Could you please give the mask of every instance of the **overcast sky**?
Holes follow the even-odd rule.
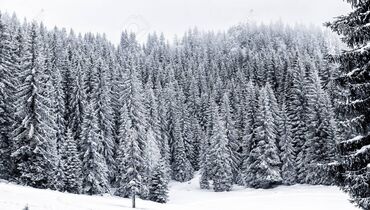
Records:
[[[72,28],[77,32],[94,32],[105,33],[110,40],[117,44],[121,31],[126,28],[137,33],[140,40],[144,40],[148,32],[156,31],[165,33],[166,37],[172,39],[175,34],[182,35],[184,31],[195,26],[202,30],[225,30],[233,25],[250,20],[258,22],[267,22],[279,20],[291,24],[298,23],[322,25],[323,22],[330,21],[334,17],[341,15],[350,11],[350,6],[342,0],[87,0],[86,0],[0,0],[0,9],[9,13],[15,12],[19,18],[27,17],[28,20],[34,20],[43,21],[46,26],[51,27],[56,26],[61,27]]]

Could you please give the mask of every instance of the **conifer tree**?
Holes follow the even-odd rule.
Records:
[[[369,132],[370,124],[370,112],[369,108],[370,100],[369,83],[370,79],[369,66],[370,59],[369,55],[370,49],[369,44],[368,27],[370,18],[369,14],[370,10],[369,6],[370,0],[346,0],[352,5],[353,11],[348,14],[339,17],[331,23],[327,24],[333,31],[343,36],[342,40],[348,45],[349,49],[333,59],[340,64],[339,70],[340,74],[336,80],[339,87],[347,94],[346,97],[336,103],[336,112],[345,117],[340,121],[341,126],[346,126],[341,130],[353,131],[351,135],[341,135],[346,139],[341,139],[339,146],[339,150],[342,157],[342,166],[345,172],[344,187],[342,188],[350,194],[353,202],[363,209],[369,209],[370,205],[369,174],[368,169],[370,149],[369,149],[370,136]]]
[[[80,148],[82,160],[82,165],[81,169],[82,173],[82,192],[91,195],[97,194],[101,194],[105,193],[109,191],[108,174],[108,169],[104,157],[102,153],[102,141],[101,133],[98,127],[98,122],[96,109],[94,109],[95,103],[94,101],[90,101],[87,105],[83,120],[81,136],[80,138],[82,142]]]
[[[173,153],[172,158],[173,160],[171,168],[172,168],[172,175],[173,179],[177,181],[184,182],[190,180],[193,176],[193,169],[186,155],[184,141],[181,134],[181,126],[179,121],[180,119],[175,117],[174,121],[173,130],[172,136],[173,134],[174,141],[172,146],[173,148]]]
[[[126,102],[128,111],[128,115],[131,121],[131,128],[135,134],[133,135],[137,138],[136,140],[139,147],[140,148],[139,153],[142,158],[141,160],[143,161],[138,169],[142,180],[139,190],[142,197],[146,196],[148,192],[148,184],[150,177],[150,172],[148,169],[148,165],[149,158],[147,154],[146,155],[148,141],[146,132],[148,128],[147,114],[144,105],[145,105],[143,95],[142,84],[139,79],[135,61],[133,60],[132,66],[131,66],[127,91],[127,98]]]
[[[62,44],[59,35],[59,30],[55,29],[52,36],[50,43],[50,71],[52,74],[52,83],[55,89],[53,97],[54,98],[53,105],[55,112],[55,116],[56,122],[55,120],[57,131],[57,149],[58,153],[61,153],[61,149],[64,145],[65,129],[66,124],[65,121],[66,110],[65,103],[65,93],[63,89],[63,80],[62,73],[64,64],[65,66],[65,62],[63,59],[63,53]]]
[[[80,161],[77,149],[77,143],[73,136],[72,131],[71,129],[67,129],[66,137],[66,141],[64,146],[63,148],[63,152],[61,156],[64,158],[64,181],[65,185],[64,189],[68,192],[74,193],[78,193],[77,194],[81,192],[81,161]]]
[[[149,200],[150,200],[161,203],[166,203],[168,200],[168,182],[167,178],[166,171],[167,170],[165,165],[166,161],[162,158],[158,163],[153,172],[151,179],[149,191]]]
[[[115,166],[113,156],[113,151],[115,146],[113,136],[113,117],[112,108],[110,105],[111,99],[109,93],[109,87],[107,75],[107,68],[104,62],[100,59],[98,59],[96,68],[93,73],[93,98],[96,102],[95,107],[97,115],[98,123],[98,131],[100,132],[100,136],[102,145],[104,159],[105,159],[108,170],[109,181],[113,180],[114,176]]]
[[[140,193],[140,189],[142,184],[142,176],[140,175],[140,171],[142,167],[143,159],[141,155],[138,138],[136,131],[132,128],[131,119],[127,118],[126,122],[124,124],[126,135],[126,139],[121,142],[120,147],[124,147],[123,150],[120,175],[122,176],[120,180],[119,187],[116,193],[120,196],[125,197],[131,197],[134,201],[136,196]]]
[[[14,92],[14,86],[12,76],[15,72],[17,67],[17,63],[14,63],[12,58],[14,53],[14,45],[11,39],[11,32],[7,24],[2,19],[2,15],[0,12],[0,74],[2,75],[0,79],[0,178],[5,179],[9,179],[11,174],[12,166],[10,157],[12,148],[11,139],[11,127],[13,123],[12,114],[13,106],[11,94]]]
[[[22,56],[21,66],[22,74],[19,75],[20,84],[17,88],[16,115],[19,120],[14,131],[14,148],[12,156],[16,165],[16,176],[21,183],[35,187],[44,188],[51,186],[55,167],[56,147],[55,149],[56,142],[54,142],[56,133],[54,127],[54,120],[53,111],[51,103],[51,95],[53,88],[51,83],[50,76],[46,74],[44,55],[42,53],[41,39],[39,33],[39,26],[33,22],[25,39],[25,50]]]
[[[246,116],[242,118],[246,120],[245,125],[244,131],[238,131],[242,133],[242,154],[241,152],[242,160],[242,164],[241,166],[243,183],[247,176],[250,162],[248,162],[248,158],[249,158],[252,147],[255,147],[256,143],[256,133],[255,135],[256,130],[258,101],[258,94],[253,82],[249,81],[247,85],[247,93],[245,101],[245,112],[243,112]]]
[[[247,161],[249,165],[245,179],[247,185],[256,188],[269,188],[277,184],[281,183],[280,159],[278,155],[278,151],[276,139],[276,135],[277,131],[274,122],[275,120],[271,111],[273,109],[272,104],[268,97],[270,89],[265,87],[260,91],[258,109],[256,133],[256,144],[251,147],[251,151]]]
[[[321,82],[315,68],[310,77],[307,94],[308,111],[307,115],[308,119],[307,141],[305,143],[306,154],[304,163],[306,164],[306,182],[314,184],[325,184],[324,180],[329,180],[328,174],[325,173],[325,167],[330,163],[334,161],[336,151],[332,148],[335,147],[335,128],[333,127],[332,120],[333,115],[331,107],[327,100],[328,96],[321,87]]]
[[[281,117],[282,121],[281,128],[279,146],[280,146],[281,154],[280,154],[282,165],[281,169],[282,183],[287,185],[291,185],[296,183],[296,166],[294,162],[295,159],[294,156],[295,153],[292,141],[292,135],[288,117],[287,114],[287,109],[284,103],[281,109]]]
[[[305,173],[304,173],[306,165],[304,164],[305,158],[305,153],[304,144],[306,139],[305,134],[307,129],[306,124],[306,101],[304,87],[304,68],[302,65],[301,57],[297,51],[290,70],[291,80],[288,84],[287,91],[286,103],[289,120],[290,127],[293,137],[292,141],[295,153],[295,160],[297,171],[297,182],[301,183],[305,183]]]
[[[227,145],[230,155],[230,165],[232,169],[233,177],[233,182],[236,183],[240,183],[240,181],[236,180],[241,177],[240,165],[241,165],[241,156],[239,152],[239,149],[241,146],[238,141],[237,137],[237,133],[235,128],[235,124],[232,118],[232,114],[230,108],[229,99],[228,94],[224,94],[223,99],[222,97],[221,114],[225,125],[227,140],[228,144]]]
[[[126,104],[123,104],[120,110],[119,128],[118,133],[118,140],[117,157],[116,162],[117,160],[117,177],[116,179],[118,187],[119,185],[119,190],[116,191],[116,195],[124,197],[128,197],[129,193],[126,186],[127,180],[125,180],[126,167],[125,162],[124,162],[128,135],[128,131],[130,128],[130,120]]]
[[[211,143],[209,151],[210,155],[209,154],[210,167],[211,167],[210,171],[213,182],[213,188],[215,192],[223,191],[227,191],[231,190],[232,185],[233,181],[233,177],[231,163],[232,161],[230,151],[228,147],[228,140],[226,132],[225,124],[218,112],[214,119],[215,120],[212,135],[210,139]]]
[[[5,88],[4,84],[0,82],[0,129],[0,178],[3,179],[9,179],[11,170],[11,164],[10,160],[11,150],[11,144],[8,127],[10,129],[9,112],[6,105],[6,99]]]
[[[180,102],[182,105],[181,110],[182,108],[182,133],[184,141],[185,150],[187,158],[190,162],[193,168],[197,165],[197,158],[195,153],[196,145],[194,133],[192,124],[191,120],[192,118],[189,113],[187,104],[184,99],[181,99],[180,98]],[[184,96],[180,97],[184,98]]]

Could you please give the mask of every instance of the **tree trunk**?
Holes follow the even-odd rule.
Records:
[[[136,193],[133,193],[132,198],[132,208],[135,208],[136,206],[135,199]]]

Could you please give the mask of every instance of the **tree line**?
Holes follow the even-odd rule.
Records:
[[[87,33],[79,34],[56,28],[49,30],[42,23],[19,21],[16,16],[2,13],[0,22],[0,178],[39,188],[47,188],[74,193],[93,194],[109,193],[124,197],[138,196],[159,202],[167,202],[168,183],[171,179],[182,182],[191,180],[196,172],[200,174],[200,188],[218,191],[230,191],[233,184],[256,188],[269,188],[282,184],[289,185],[299,183],[332,185],[336,183],[336,169],[339,160],[337,148],[338,128],[334,110],[335,100],[341,92],[334,80],[338,75],[335,65],[326,60],[326,56],[340,52],[340,43],[337,38],[319,28],[297,25],[293,27],[277,22],[269,25],[249,23],[237,25],[224,32],[203,32],[192,29],[170,43],[162,35],[150,34],[145,44],[140,44],[133,33],[123,32],[120,42],[117,46],[108,41],[104,35]]]

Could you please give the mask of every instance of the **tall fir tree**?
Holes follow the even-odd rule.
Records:
[[[231,160],[230,165],[232,169],[233,177],[233,182],[236,183],[241,183],[240,179],[241,177],[241,172],[240,168],[241,164],[241,155],[239,151],[239,150],[241,146],[239,141],[238,140],[237,135],[237,131],[235,128],[235,124],[232,116],[231,109],[229,102],[229,99],[228,94],[224,94],[222,99],[221,110],[220,110],[222,117],[223,122],[224,121],[225,125],[227,140],[227,147],[229,151]]]
[[[233,183],[232,162],[230,151],[228,147],[228,143],[227,132],[225,127],[225,123],[224,121],[218,112],[218,110],[215,110],[217,113],[214,119],[214,123],[212,135],[210,138],[210,142],[211,144],[209,150],[210,171],[213,183],[213,187],[214,191],[218,192],[223,191],[230,191]]]
[[[281,116],[282,122],[281,126],[279,143],[281,154],[280,152],[280,156],[282,164],[281,169],[282,183],[287,185],[291,185],[296,183],[297,174],[296,167],[295,162],[294,164],[295,157],[295,153],[292,140],[292,135],[288,117],[287,113],[287,109],[285,105],[284,103],[281,109]]]
[[[238,106],[241,106],[245,102],[245,112],[240,112],[246,115],[243,119],[245,119],[245,127],[243,131],[238,131],[242,133],[241,142],[242,140],[242,153],[241,151],[242,160],[241,167],[243,184],[246,184],[245,179],[248,175],[248,170],[250,162],[248,160],[251,151],[253,146],[254,148],[257,143],[256,140],[256,128],[257,124],[258,94],[257,90],[255,88],[253,81],[249,81],[247,85],[247,93],[246,98],[244,102]]]
[[[82,192],[90,195],[97,194],[101,194],[109,192],[108,171],[105,159],[102,153],[103,149],[101,132],[99,131],[98,122],[97,116],[99,116],[95,108],[94,110],[95,104],[94,100],[88,102],[84,115],[82,127],[80,149],[82,161]]]
[[[150,186],[149,191],[149,200],[150,200],[161,203],[166,203],[168,200],[168,182],[166,173],[167,173],[166,165],[166,161],[163,159],[161,159],[153,171],[151,178]]]
[[[137,61],[133,58],[130,71],[129,76],[128,88],[126,89],[127,93],[122,95],[123,96],[127,95],[126,102],[128,110],[128,115],[131,121],[131,128],[135,134],[134,135],[140,150],[139,150],[142,162],[138,170],[142,180],[142,184],[140,186],[140,193],[141,197],[147,196],[148,190],[148,184],[150,177],[150,171],[148,170],[148,166],[149,158],[146,152],[147,150],[147,143],[148,145],[146,130],[147,132],[148,126],[147,115],[143,96],[142,83],[139,79],[138,70],[136,67]],[[125,101],[125,97],[120,100]]]
[[[281,184],[280,158],[278,154],[278,149],[276,140],[277,130],[274,117],[272,112],[273,108],[269,95],[274,93],[270,93],[271,89],[265,86],[260,92],[258,107],[258,114],[256,120],[257,125],[256,130],[256,140],[255,144],[251,147],[251,151],[247,161],[249,164],[247,172],[245,179],[247,185],[256,188],[269,188],[277,184]]]
[[[12,76],[16,72],[17,68],[17,64],[14,59],[15,49],[15,44],[12,39],[11,30],[6,22],[3,21],[2,15],[0,12],[0,74],[2,75],[0,79],[0,178],[5,179],[9,179],[11,174],[12,167],[11,158],[10,156],[12,151],[11,134],[13,119],[12,113],[14,108],[13,105],[12,93],[15,91],[14,80]]]
[[[286,101],[288,117],[293,139],[292,140],[295,153],[295,160],[297,171],[297,182],[301,183],[305,183],[305,175],[304,171],[306,166],[304,163],[305,157],[305,153],[304,146],[306,139],[305,134],[307,129],[306,122],[306,104],[304,86],[304,68],[302,63],[300,53],[296,52],[289,74],[290,74],[291,79],[288,84],[287,91]]]
[[[16,176],[21,183],[32,186],[42,188],[51,187],[53,179],[53,174],[55,169],[56,147],[55,137],[56,132],[53,126],[55,122],[54,121],[53,111],[51,102],[52,98],[51,95],[53,88],[51,82],[50,75],[46,75],[45,62],[45,58],[42,52],[41,39],[39,33],[39,27],[36,23],[32,23],[26,36],[25,43],[25,50],[22,56],[21,67],[21,73],[19,76],[20,84],[17,88],[16,115],[19,120],[15,126],[14,135],[14,148],[12,156],[16,165],[15,172]]]
[[[103,60],[99,59],[93,71],[93,96],[92,94],[93,99],[96,103],[94,109],[95,107],[97,115],[98,123],[98,131],[100,132],[100,136],[102,145],[104,159],[105,159],[108,170],[109,182],[114,179],[115,163],[114,164],[113,153],[115,146],[113,136],[113,115],[112,108],[110,105],[111,99],[109,93],[109,82],[107,76],[107,67]]]
[[[77,147],[77,143],[75,138],[74,140],[73,134],[71,129],[67,129],[66,135],[66,139],[65,144],[63,148],[63,152],[61,155],[64,160],[64,185],[65,183],[64,189],[68,192],[77,194],[81,192],[81,162],[78,154]]]
[[[346,0],[351,4],[353,11],[348,14],[339,17],[331,23],[327,24],[333,31],[343,36],[342,40],[348,45],[349,49],[334,57],[334,61],[338,62],[340,65],[339,69],[340,75],[336,80],[339,87],[346,91],[348,95],[336,104],[337,112],[344,116],[340,124],[346,126],[344,130],[349,130],[354,132],[349,136],[344,134],[339,145],[339,150],[342,157],[342,166],[344,170],[344,184],[343,189],[351,195],[352,201],[356,203],[360,208],[366,209],[370,209],[369,171],[368,167],[370,150],[369,149],[370,136],[369,132],[370,124],[370,93],[369,84],[370,78],[369,67],[370,59],[369,55],[370,49],[369,44],[370,40],[368,27],[370,18],[369,14],[370,10],[370,0]]]
[[[306,182],[314,184],[330,184],[328,175],[325,169],[328,165],[334,161],[336,152],[335,147],[335,128],[332,122],[333,114],[327,94],[324,91],[321,86],[321,82],[316,69],[314,69],[310,76],[307,94],[308,112],[307,114],[308,120],[307,140],[305,143],[306,154],[304,163],[306,164]]]
[[[123,147],[121,167],[121,173],[120,171],[122,177],[116,194],[123,197],[132,197],[134,200],[136,195],[139,195],[143,177],[140,174],[141,166],[142,168],[143,159],[141,155],[137,133],[132,127],[131,123],[131,119],[127,118],[127,119],[123,126],[125,127],[126,139],[121,142],[120,147]]]

